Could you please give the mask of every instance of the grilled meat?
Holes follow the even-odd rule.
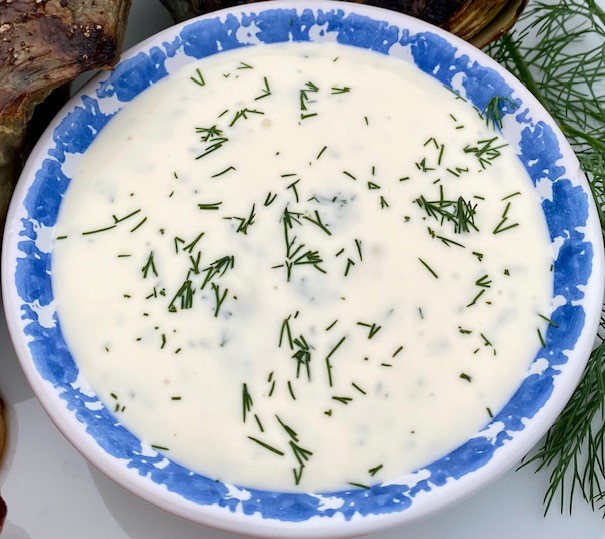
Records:
[[[27,132],[27,127],[37,104],[41,102],[55,89],[72,80],[78,75],[91,69],[111,67],[117,61],[131,0],[0,0],[0,223],[4,222],[4,217],[17,175],[24,157],[22,150]]]

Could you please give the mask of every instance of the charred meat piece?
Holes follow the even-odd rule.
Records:
[[[510,28],[526,4],[528,0],[350,0],[354,2],[368,4],[404,13],[441,27],[480,47],[499,37]],[[179,22],[212,11],[251,2],[256,0],[161,0],[175,21]]]
[[[2,460],[5,441],[6,439],[6,425],[4,417],[5,409],[4,402],[2,398],[0,398],[0,461]],[[0,533],[3,527],[7,512],[7,508],[4,500],[0,496]]]
[[[32,116],[36,105],[42,101],[55,89],[87,70],[110,67],[117,61],[127,20],[131,0],[0,0],[0,223],[3,223],[9,199],[24,156],[20,155],[28,123]]]
[[[0,531],[1,533],[4,524],[7,512],[7,508],[5,503],[4,501],[0,496]]]

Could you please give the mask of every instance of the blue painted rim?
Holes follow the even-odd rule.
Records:
[[[486,466],[506,442],[525,429],[525,421],[535,416],[551,396],[556,379],[569,359],[564,351],[575,349],[585,324],[584,289],[592,273],[595,247],[582,232],[589,220],[590,196],[562,164],[561,144],[551,123],[532,119],[531,107],[518,97],[499,72],[470,58],[454,42],[431,30],[415,32],[379,17],[356,13],[354,7],[322,9],[289,9],[248,6],[219,16],[208,16],[180,27],[171,41],[154,41],[146,49],[126,59],[92,92],[79,98],[56,126],[45,148],[45,157],[19,204],[21,214],[14,283],[21,305],[23,333],[39,376],[52,384],[67,407],[107,454],[125,461],[128,468],[190,501],[203,506],[213,506],[285,522],[302,522],[318,516],[350,518],[402,512],[412,506],[420,493],[437,491],[449,481],[460,479]],[[554,264],[554,295],[558,301],[545,337],[546,346],[539,351],[531,369],[508,404],[482,431],[453,452],[407,477],[405,483],[373,486],[370,490],[353,490],[315,495],[272,492],[228,486],[195,473],[142,446],[95,397],[78,387],[78,369],[62,336],[55,312],[55,327],[43,326],[38,314],[39,307],[52,306],[51,265],[52,253],[41,250],[37,242],[40,227],[54,227],[59,207],[70,180],[64,169],[68,157],[81,155],[119,108],[168,74],[167,59],[186,56],[191,61],[250,44],[252,38],[266,44],[290,41],[320,41],[330,33],[340,43],[387,54],[395,44],[409,51],[412,63],[447,86],[455,89],[482,111],[495,95],[511,99],[501,105],[501,115],[514,117],[521,130],[518,153],[534,184],[548,184],[553,195],[542,204],[552,241],[558,244],[558,254]]]

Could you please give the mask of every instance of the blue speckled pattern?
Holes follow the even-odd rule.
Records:
[[[593,269],[593,247],[582,231],[588,219],[589,199],[582,187],[567,177],[561,162],[559,140],[547,122],[533,121],[529,109],[496,70],[479,64],[442,36],[429,31],[416,32],[354,12],[355,8],[321,10],[269,8],[265,5],[201,19],[184,26],[163,41],[122,61],[89,95],[82,96],[55,129],[34,180],[24,197],[14,280],[20,300],[24,331],[38,374],[53,385],[64,402],[103,450],[150,480],[200,505],[215,505],[245,514],[257,514],[264,518],[297,523],[317,516],[330,517],[338,513],[348,520],[355,516],[401,512],[413,505],[419,493],[438,491],[441,486],[487,465],[500,448],[540,410],[553,392],[554,380],[567,360],[565,351],[574,349],[587,315],[579,301]],[[68,163],[86,151],[96,135],[122,106],[168,74],[172,59],[181,59],[181,64],[242,46],[289,41],[320,41],[327,38],[345,44],[403,57],[471,101],[481,111],[494,96],[504,96],[511,100],[502,102],[501,111],[508,125],[515,124],[509,138],[535,185],[542,187],[544,212],[558,256],[554,265],[555,310],[545,338],[546,346],[541,349],[514,397],[484,430],[447,456],[407,476],[400,484],[376,485],[369,490],[355,489],[318,495],[275,493],[226,485],[194,473],[144,445],[117,422],[116,418],[78,381],[79,370],[64,341],[52,302],[51,267],[52,247],[39,240],[41,231],[54,227],[61,200],[70,183]]]

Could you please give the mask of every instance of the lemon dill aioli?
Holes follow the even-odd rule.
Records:
[[[76,239],[103,251],[115,239],[111,257],[122,268],[113,292],[127,315],[122,317],[129,330],[129,349],[106,340],[99,346],[107,363],[148,355],[144,370],[157,368],[157,381],[177,436],[168,438],[153,430],[144,438],[168,447],[172,458],[188,460],[186,447],[216,426],[207,457],[219,467],[202,470],[210,476],[229,477],[219,462],[234,446],[243,462],[254,460],[264,472],[255,478],[242,471],[244,484],[267,486],[266,480],[295,491],[323,488],[321,470],[339,454],[357,455],[346,470],[334,465],[324,486],[369,488],[400,473],[400,450],[397,457],[371,441],[394,436],[399,447],[407,447],[411,435],[424,444],[420,429],[384,427],[375,417],[441,413],[421,407],[422,393],[430,384],[454,386],[463,424],[450,440],[484,422],[487,410],[499,411],[503,397],[485,397],[473,402],[476,388],[497,386],[489,369],[506,369],[492,357],[506,357],[506,339],[492,328],[494,317],[505,307],[510,290],[520,279],[515,258],[484,244],[487,236],[504,252],[526,223],[528,194],[513,181],[492,192],[483,184],[512,158],[498,131],[498,112],[505,101],[493,102],[480,119],[474,110],[457,109],[454,97],[444,91],[432,128],[406,134],[406,144],[391,142],[394,126],[414,110],[394,110],[393,125],[381,110],[381,100],[363,100],[369,91],[389,92],[388,85],[377,88],[371,77],[353,77],[346,65],[354,51],[344,51],[339,60],[292,56],[278,69],[253,50],[226,53],[230,61],[213,67],[202,61],[182,75],[192,100],[204,99],[204,106],[182,122],[184,144],[175,151],[176,157],[162,164],[161,151],[147,153],[156,166],[167,169],[158,182],[162,202],[155,203],[140,184],[116,193],[115,202],[85,221],[81,230],[66,231],[60,244],[69,247]],[[133,399],[125,409],[127,390],[118,383],[111,391],[121,397],[117,413],[135,426],[142,399]],[[532,312],[531,344],[537,346],[546,335],[548,308],[540,304]],[[452,366],[431,354],[436,345],[458,352]],[[455,312],[436,336],[434,321],[438,310]],[[422,465],[422,451],[406,450],[406,466]],[[196,410],[195,429],[181,428],[189,411]],[[314,68],[315,61],[329,61],[331,75]],[[368,450],[355,445],[364,432]],[[143,396],[142,380],[131,380]]]

